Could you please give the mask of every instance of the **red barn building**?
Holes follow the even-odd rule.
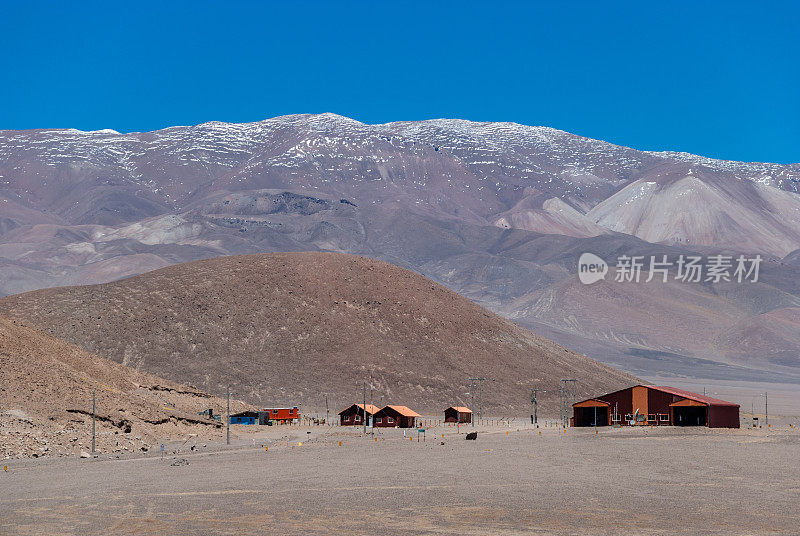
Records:
[[[379,427],[387,427],[414,428],[417,418],[422,416],[405,406],[391,405],[387,405],[375,414],[374,426]]]
[[[445,423],[471,423],[472,412],[469,408],[452,406],[444,410]]]
[[[572,426],[643,425],[704,426],[714,428],[739,428],[739,405],[672,387],[639,385],[573,404]]]
[[[266,412],[269,420],[282,424],[299,422],[300,415],[298,407],[295,406],[290,408],[264,408],[263,412]]]
[[[340,424],[343,426],[348,426],[363,425],[365,417],[364,404],[354,404],[339,413],[340,419]],[[378,407],[371,404],[366,404],[366,418],[372,417],[379,411]],[[368,421],[366,425],[370,425]]]

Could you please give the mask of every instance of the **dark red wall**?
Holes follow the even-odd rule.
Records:
[[[708,410],[708,426],[712,428],[740,428],[739,413],[739,406],[715,406],[711,405]]]
[[[364,426],[363,417],[364,413],[362,409],[356,406],[352,406],[354,407],[349,408],[340,414],[340,425],[353,425]],[[362,416],[362,420],[358,422],[354,422],[353,417],[358,414]],[[345,415],[350,417],[349,423],[344,421]]]
[[[648,389],[648,414],[671,414],[670,409],[670,404],[683,398],[665,392],[654,389]]]
[[[599,397],[598,399],[610,403],[609,411],[609,415],[614,414],[615,404],[617,404],[617,409],[623,420],[626,414],[630,414],[633,410],[632,403],[632,387],[616,393],[613,393]]]

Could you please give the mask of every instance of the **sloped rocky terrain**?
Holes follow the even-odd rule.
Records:
[[[516,414],[527,411],[531,387],[549,386],[541,401],[554,407],[560,378],[578,378],[581,394],[613,390],[637,381],[633,376],[615,370],[536,335],[484,309],[465,298],[413,272],[373,259],[333,253],[291,253],[223,257],[173,266],[117,282],[100,285],[46,289],[0,299],[0,312],[29,322],[48,333],[133,368],[213,392],[223,392],[228,382],[237,396],[260,407],[295,405],[324,409],[326,395],[332,408],[342,408],[359,399],[362,380],[370,383],[383,402],[401,404],[436,414],[449,405],[471,402],[468,377],[478,375],[488,378],[483,391],[485,408]]]
[[[147,452],[163,440],[195,437],[199,440],[223,437],[224,431],[220,424],[197,414],[208,408],[213,408],[217,414],[225,410],[227,402],[195,388],[169,381],[119,364],[81,349],[16,320],[0,316],[0,458],[78,455],[91,450],[92,389],[96,394],[96,449],[105,454]],[[232,411],[251,408],[236,400],[232,400]]]

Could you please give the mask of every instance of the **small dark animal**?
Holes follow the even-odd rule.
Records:
[[[477,432],[471,432],[466,434],[466,440],[476,440],[477,438]]]

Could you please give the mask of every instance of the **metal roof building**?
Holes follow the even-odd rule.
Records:
[[[712,428],[739,428],[739,405],[672,387],[661,386],[638,385],[573,404],[573,416],[571,420],[573,426],[642,425],[704,426]]]

